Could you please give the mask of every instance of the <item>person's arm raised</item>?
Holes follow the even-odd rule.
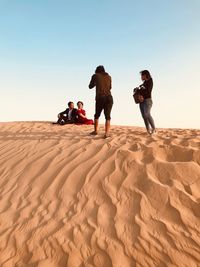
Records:
[[[94,74],[91,79],[89,86],[89,89],[91,89],[95,87],[96,85],[96,78],[95,74]]]

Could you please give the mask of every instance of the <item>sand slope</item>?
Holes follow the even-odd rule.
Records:
[[[163,267],[167,266],[190,267],[200,266],[200,130],[160,129],[157,135],[147,136],[143,128],[113,126],[112,131],[112,137],[106,140],[102,139],[103,133],[96,137],[88,136],[93,126],[62,126],[52,125],[47,122],[18,122],[14,123],[0,123],[0,267],[55,267],[59,266],[78,267]]]

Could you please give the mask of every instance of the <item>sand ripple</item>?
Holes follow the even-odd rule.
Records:
[[[147,136],[143,128],[113,126],[111,138],[103,140],[103,133],[96,137],[92,137],[87,134],[91,131],[91,126],[58,126],[45,122],[18,122],[14,123],[0,123],[0,266],[5,267],[152,267],[183,267],[200,267],[200,130],[178,129],[159,129],[158,134],[153,136]]]

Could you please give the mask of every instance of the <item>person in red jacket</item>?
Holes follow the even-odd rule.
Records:
[[[77,110],[77,124],[82,124],[93,125],[94,123],[92,119],[87,119],[86,115],[86,111],[83,108],[83,103],[82,101],[78,101],[77,104],[78,109]]]

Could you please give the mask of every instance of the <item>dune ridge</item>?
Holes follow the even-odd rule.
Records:
[[[87,134],[92,130],[91,126],[66,125],[62,126],[52,125],[48,122],[14,122],[0,124],[0,267],[62,267],[66,266],[73,267],[194,267],[200,266],[200,130],[190,129],[159,129],[156,135],[148,136],[142,127],[112,126],[111,137],[103,140],[103,126],[100,127],[100,136],[92,137]]]

